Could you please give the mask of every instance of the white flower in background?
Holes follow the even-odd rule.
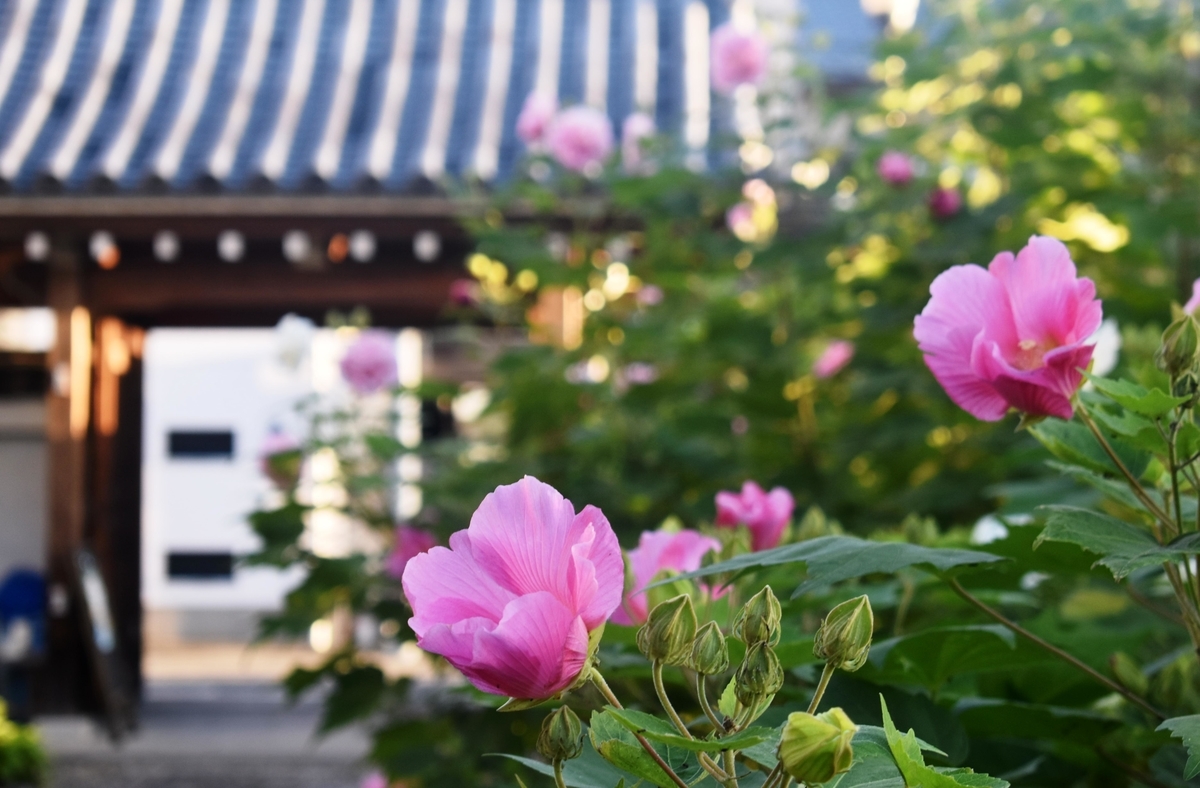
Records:
[[[973,527],[970,538],[970,543],[976,545],[985,545],[1008,537],[1008,529],[1000,519],[993,515],[986,515],[978,520]]]
[[[1094,343],[1092,374],[1098,376],[1104,376],[1116,368],[1122,343],[1122,339],[1117,321],[1113,318],[1108,318],[1103,321],[1101,325],[1091,337],[1089,341]]]
[[[276,326],[276,356],[283,366],[292,370],[297,370],[308,354],[317,326],[309,319],[288,312]]]

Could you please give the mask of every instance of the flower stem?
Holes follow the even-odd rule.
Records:
[[[647,753],[656,763],[678,788],[689,788],[688,784],[667,764],[649,742],[639,733],[634,733],[635,738]],[[593,668],[589,678],[604,697],[614,708],[620,709],[624,708],[598,670]]]
[[[652,674],[654,687],[661,705],[673,724],[681,735],[688,739],[693,739],[694,737],[677,713],[670,701],[665,690],[662,676],[663,664],[659,659],[652,662]]]
[[[830,680],[836,669],[832,662],[826,662],[816,690],[807,710],[807,714],[815,714],[818,707],[828,686]]]
[[[1090,430],[1106,454],[1125,478],[1131,490],[1153,516],[1167,528],[1168,532],[1175,527],[1169,516],[1152,500],[1139,481],[1133,476],[1102,433],[1083,404],[1079,402],[1078,412],[1082,421]],[[1162,535],[1157,521],[1154,525],[1155,536],[1162,542]]]
[[[655,690],[661,705],[673,724],[683,737],[689,739],[695,739],[693,735],[676,712],[666,692],[662,677],[663,663],[656,659],[652,664],[652,674]],[[707,771],[719,782],[728,784],[730,777],[705,752],[697,752],[697,759],[703,768]]]
[[[724,753],[724,768],[729,777],[727,784],[731,788],[738,788],[738,781],[736,775],[736,753],[731,750],[726,750]]]
[[[696,678],[697,688],[697,696],[702,709],[717,731],[721,732],[725,730],[724,725],[711,706],[707,697],[706,683],[706,679],[703,675],[697,674]]]
[[[1085,673],[1103,685],[1126,698],[1160,720],[1166,719],[1165,715],[1156,709],[1141,697],[1095,670],[1072,655],[1048,642],[1011,620],[970,593],[954,578],[947,578],[947,582],[957,594],[970,604],[1012,631],[1051,653]]]
[[[556,759],[553,764],[554,772],[554,776],[557,788],[566,788],[565,780],[564,780],[562,768],[562,760]]]

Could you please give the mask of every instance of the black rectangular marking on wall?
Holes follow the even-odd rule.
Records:
[[[167,576],[172,579],[199,579],[228,580],[232,579],[234,562],[232,553],[207,552],[170,552],[167,557]]]
[[[200,431],[194,430],[173,430],[168,433],[168,456],[173,459],[205,458],[216,459],[232,459],[234,452],[234,436],[232,431],[228,430]]]

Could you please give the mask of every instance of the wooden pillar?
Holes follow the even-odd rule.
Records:
[[[140,693],[142,639],[140,589],[140,546],[142,385],[141,362],[144,333],[142,329],[128,326],[116,317],[97,317],[96,324],[95,384],[89,482],[91,487],[90,514],[86,536],[96,555],[107,583],[124,680],[132,692]]]
[[[51,383],[46,402],[48,477],[47,567],[49,596],[48,649],[45,671],[39,684],[39,706],[41,711],[76,711],[89,705],[88,675],[77,610],[71,593],[73,553],[83,544],[87,515],[87,439],[90,420],[92,335],[90,314],[82,305],[81,265],[77,253],[67,244],[56,244],[49,260],[48,304],[55,312],[57,328],[56,343],[48,355]]]

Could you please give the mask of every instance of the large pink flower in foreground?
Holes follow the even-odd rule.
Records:
[[[739,29],[731,23],[724,23],[711,33],[710,49],[712,86],[718,93],[729,94],[743,84],[756,85],[761,81],[766,71],[769,50],[765,39],[756,31]]]
[[[410,560],[403,576],[403,589],[414,613],[409,623],[423,649],[443,656],[482,691],[524,699],[547,698],[569,687],[587,663],[589,633],[603,625],[620,603],[624,586],[624,565],[616,537],[601,510],[589,505],[576,515],[573,505],[552,487],[528,475],[515,484],[500,487],[486,497],[472,517],[469,528],[451,535],[450,548],[436,547]]]
[[[437,543],[436,537],[426,530],[403,524],[396,527],[393,549],[385,561],[385,568],[389,575],[398,579],[402,578],[406,567],[411,559],[433,548]]]
[[[783,531],[791,517],[794,509],[794,498],[789,491],[779,486],[767,493],[755,482],[746,480],[740,494],[726,491],[718,492],[716,496],[717,517],[715,523],[719,526],[735,527],[740,524],[746,525],[751,533],[753,551],[758,551],[772,548],[778,545],[782,537]]]
[[[628,552],[629,567],[633,575],[630,592],[611,617],[613,624],[634,625],[644,623],[648,613],[648,599],[644,590],[661,571],[666,570],[683,573],[698,569],[705,555],[711,551],[718,551],[721,546],[719,541],[692,530],[670,531],[660,529],[656,531],[646,531],[640,535],[638,547]]]
[[[941,273],[931,285],[932,298],[915,321],[915,336],[928,366],[954,402],[979,419],[996,422],[1011,408],[1033,416],[1054,416],[1069,420],[1073,414],[1071,399],[1083,379],[1079,369],[1088,367],[1094,347],[1085,343],[1101,325],[1102,305],[1095,297],[1095,285],[1090,279],[1080,278],[1064,244],[1053,238],[1035,236],[1015,257],[1010,251],[997,255],[986,270],[976,265],[955,266]]]
[[[369,394],[392,385],[397,381],[397,368],[394,345],[390,338],[382,332],[371,331],[363,334],[347,351],[341,362],[341,372],[348,384],[359,394]]]
[[[580,172],[590,171],[601,166],[613,150],[614,142],[612,126],[607,115],[589,106],[578,105],[559,113],[550,124],[545,135],[546,143],[554,159],[568,169]]]

